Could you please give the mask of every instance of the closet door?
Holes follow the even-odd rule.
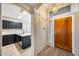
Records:
[[[55,47],[61,48],[68,51],[72,51],[72,18],[70,17],[64,17],[66,18],[55,19],[54,24],[54,33],[55,31],[54,35],[55,41],[54,39],[55,43]],[[57,22],[57,20],[58,20],[58,21]]]
[[[61,37],[60,33],[61,35],[60,28],[60,20],[56,19],[55,18],[54,25],[54,35],[55,41],[54,39],[55,43],[54,41],[55,45],[56,46],[57,46],[61,44],[61,39],[60,35]]]

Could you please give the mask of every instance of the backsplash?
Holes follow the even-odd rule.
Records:
[[[23,32],[22,29],[7,29],[5,30],[6,29],[2,30],[2,35],[6,35],[13,34],[18,34]]]

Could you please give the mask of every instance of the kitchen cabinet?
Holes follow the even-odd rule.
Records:
[[[13,43],[17,43],[24,49],[31,46],[31,35],[24,36],[20,36],[16,34],[11,34],[7,35],[3,35],[2,38],[2,46],[4,46],[9,45]]]
[[[3,35],[2,38],[2,44],[3,46],[11,44],[15,42],[15,34],[10,34],[12,35]]]
[[[21,41],[21,37],[16,34],[15,37],[16,35],[15,40],[15,42],[20,42]]]
[[[24,49],[30,46],[31,46],[31,35],[27,36],[19,36],[18,34],[17,39],[17,43]]]
[[[3,19],[2,24],[3,29],[22,29],[22,23],[10,21],[4,20]]]
[[[22,38],[22,47],[23,49],[28,47],[31,46],[31,36],[25,36],[23,37]]]

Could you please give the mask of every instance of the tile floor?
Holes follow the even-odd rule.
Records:
[[[33,51],[32,51],[31,47],[24,49],[23,49],[16,43],[8,45],[2,47],[2,56],[32,56],[33,55]]]
[[[73,56],[73,54],[72,53],[59,48],[53,47],[55,48],[51,47],[48,47],[48,46],[44,48],[38,55],[39,56]]]

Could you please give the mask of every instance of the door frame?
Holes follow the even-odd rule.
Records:
[[[71,16],[72,18],[72,52],[74,55],[74,17],[73,13],[67,12],[69,13],[65,13],[60,15],[53,16],[52,20],[53,26],[53,35],[54,33],[54,19],[67,17]],[[54,44],[52,44],[54,48],[55,47],[54,42],[54,36],[54,34],[52,40],[53,38],[52,42],[53,41],[52,43]]]

